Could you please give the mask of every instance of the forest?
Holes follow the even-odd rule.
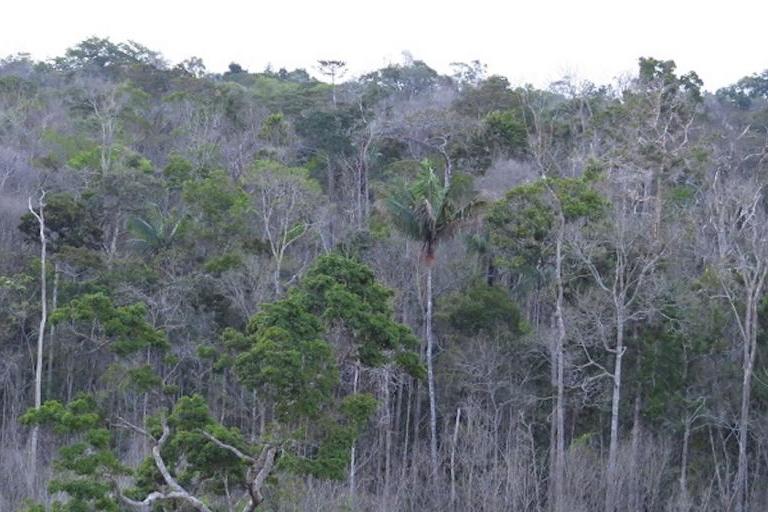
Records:
[[[93,37],[44,62],[19,53],[0,60],[0,511],[40,512],[466,511],[577,512],[740,512],[768,510],[768,196],[768,69],[709,92],[696,72],[680,73],[673,60],[640,57],[634,73],[602,86],[567,76],[545,88],[510,83],[477,61],[453,64],[453,74],[442,74],[412,56],[361,76],[349,77],[343,60],[322,60],[312,69],[250,71],[233,62],[225,73],[211,72],[194,56],[175,65],[142,44]]]

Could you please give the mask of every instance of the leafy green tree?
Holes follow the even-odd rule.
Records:
[[[168,343],[165,335],[146,321],[147,308],[142,302],[124,306],[116,306],[106,294],[99,292],[79,296],[59,308],[51,314],[51,322],[55,324],[65,324],[77,336],[94,344],[96,348],[105,346],[118,355],[125,356],[147,348],[164,349],[168,348]]]
[[[344,479],[349,463],[350,448],[378,404],[368,393],[342,393],[337,361],[350,356],[345,347],[332,344],[327,332],[343,327],[354,350],[351,356],[359,365],[376,366],[395,363],[419,378],[423,370],[412,350],[417,341],[406,327],[392,320],[391,292],[375,282],[372,271],[360,263],[337,254],[320,257],[300,285],[278,301],[267,305],[251,319],[245,334],[229,329],[222,334],[226,345],[235,355],[234,368],[243,385],[269,399],[275,405],[275,416],[267,433],[256,443],[247,441],[237,428],[228,429],[213,418],[203,397],[196,395],[179,398],[170,409],[162,408],[140,427],[121,417],[110,417],[91,397],[82,397],[66,404],[50,400],[42,408],[30,410],[22,420],[29,425],[51,425],[57,432],[77,435],[78,441],[60,450],[58,466],[60,473],[50,490],[67,493],[69,500],[57,505],[61,511],[101,510],[118,511],[121,506],[150,507],[167,501],[205,512],[212,511],[212,498],[231,492],[221,482],[239,482],[246,494],[241,501],[246,511],[253,511],[264,501],[263,488],[272,472],[281,469],[328,479]],[[125,356],[144,347],[164,345],[164,336],[144,324],[140,306],[114,307],[106,297],[97,294],[80,298],[57,312],[57,321],[81,322],[101,325],[100,331],[111,340],[112,350]],[[127,429],[149,439],[152,454],[133,471],[118,462],[114,429]],[[137,382],[157,382],[145,367],[134,371]],[[133,486],[125,487],[119,480],[133,475]]]
[[[505,338],[510,338],[519,336],[527,330],[520,311],[510,299],[507,292],[499,287],[483,284],[473,286],[460,292],[447,296],[441,303],[441,312],[438,316],[446,325],[449,329],[464,336],[476,336],[482,334],[499,335]]]

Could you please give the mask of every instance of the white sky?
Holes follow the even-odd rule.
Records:
[[[0,56],[26,51],[40,60],[63,54],[64,49],[90,36],[108,37],[115,42],[131,39],[160,52],[173,63],[194,55],[202,58],[210,71],[223,71],[232,60],[251,70],[261,70],[270,62],[275,69],[303,67],[312,72],[317,59],[345,59],[352,73],[359,74],[400,60],[403,49],[442,72],[449,72],[449,62],[479,60],[487,64],[490,72],[507,75],[514,84],[529,82],[541,87],[567,73],[603,84],[619,74],[634,71],[639,55],[676,60],[680,71],[696,70],[710,91],[768,67],[766,28],[768,24],[768,0],[538,0],[475,0],[462,2],[451,0],[206,0],[3,0],[0,4]]]

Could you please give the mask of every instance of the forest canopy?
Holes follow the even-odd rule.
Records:
[[[454,511],[743,511],[768,509],[768,369],[765,359],[768,247],[768,71],[760,71],[712,93],[695,72],[680,73],[674,61],[642,56],[634,74],[603,85],[565,78],[545,88],[514,84],[476,62],[458,64],[448,76],[413,58],[352,78],[342,60],[320,60],[314,69],[249,70],[234,62],[222,73],[211,72],[196,56],[176,64],[139,43],[90,38],[45,62],[18,53],[0,62],[0,510],[57,511],[449,510]]]

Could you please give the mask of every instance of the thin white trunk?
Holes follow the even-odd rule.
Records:
[[[684,429],[681,456],[681,463],[679,480],[680,492],[680,510],[687,511],[690,509],[690,501],[687,480],[688,454],[691,426],[691,422],[690,418],[686,418]]]
[[[619,306],[617,311],[615,361],[613,376],[610,437],[608,461],[606,476],[606,495],[605,512],[615,512],[616,508],[617,492],[617,474],[618,470],[617,465],[619,435],[619,415],[621,384],[622,362],[624,351],[624,342],[623,337],[624,321],[622,308]]]
[[[349,489],[350,498],[354,501],[356,482],[356,444],[353,442],[350,455],[350,466]],[[357,393],[359,377],[359,366],[355,363],[353,382],[353,394]]]
[[[739,448],[736,481],[735,479],[736,512],[746,512],[749,508],[748,461],[748,449],[751,391],[751,383],[756,356],[757,334],[757,294],[752,290],[748,290],[748,298],[745,310],[745,318],[744,323],[746,334],[743,346],[743,372],[739,428]]]
[[[55,325],[51,324],[49,328],[48,358],[47,365],[46,388],[46,394],[50,396],[52,386],[53,356],[53,342],[55,338]],[[55,311],[58,305],[59,266],[57,262],[54,262],[54,274],[52,295],[51,302],[51,311]]]
[[[461,408],[457,408],[454,427],[453,438],[451,449],[450,467],[451,483],[450,499],[451,507],[455,507],[456,499],[456,468],[455,466],[456,450],[458,442],[459,429],[461,416]]]
[[[30,213],[37,219],[39,226],[39,235],[41,246],[40,258],[41,269],[40,273],[41,289],[41,316],[38,331],[37,351],[36,355],[35,376],[34,407],[38,410],[42,404],[42,387],[44,338],[47,318],[47,290],[46,269],[47,241],[45,233],[44,200],[46,191],[43,191],[39,199],[39,213],[33,209],[31,197],[27,200]],[[34,425],[31,435],[30,458],[30,467],[33,478],[37,475],[37,459],[39,427]]]
[[[565,454],[565,400],[564,367],[565,363],[564,352],[564,347],[566,336],[566,331],[564,317],[564,290],[562,276],[562,242],[564,235],[564,220],[561,213],[561,225],[556,242],[556,259],[555,263],[556,295],[555,311],[557,327],[557,334],[555,350],[556,374],[556,401],[555,424],[555,438],[556,443],[553,472],[554,482],[554,512],[565,512],[565,473],[566,469]]]
[[[634,402],[633,425],[631,435],[631,452],[629,474],[630,483],[628,500],[629,504],[629,510],[636,511],[641,511],[641,488],[642,482],[640,481],[639,468],[640,447],[642,435],[642,429],[640,421],[641,401],[639,390]]]
[[[433,305],[432,293],[433,289],[432,282],[432,268],[428,265],[427,272],[427,282],[426,339],[427,343],[426,352],[426,356],[428,380],[428,390],[430,410],[430,450],[431,474],[433,483],[437,484],[438,470],[437,439],[436,427],[437,423],[436,410],[436,395],[433,364],[433,347],[434,343],[432,327]]]
[[[391,468],[392,464],[391,460],[392,442],[392,417],[390,413],[391,409],[390,381],[389,372],[389,368],[385,366],[382,381],[383,387],[385,419],[383,423],[386,429],[384,433],[385,439],[384,483],[384,495],[385,511],[388,507],[391,481]]]

